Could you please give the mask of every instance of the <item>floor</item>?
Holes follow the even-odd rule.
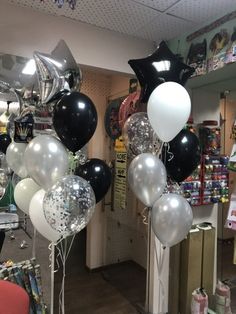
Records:
[[[144,305],[145,297],[145,291],[146,273],[141,267],[132,261],[118,264],[108,267],[103,268],[98,271],[92,272],[88,271],[85,266],[85,258],[83,254],[78,254],[83,250],[85,233],[81,233],[75,240],[70,256],[67,262],[65,293],[65,303],[66,313],[75,314],[113,314],[131,314],[142,313],[142,306]],[[56,273],[56,291],[55,295],[58,295],[61,287],[61,272]],[[59,301],[56,299],[55,306],[55,312],[58,312]]]
[[[66,314],[129,314],[144,313],[143,308],[145,296],[145,271],[139,266],[133,262],[122,263],[102,269],[96,272],[89,272],[85,266],[85,231],[76,236],[67,262],[65,288]],[[219,242],[218,248],[219,258],[218,277],[226,281],[231,287],[232,314],[236,314],[236,265],[232,264],[233,245],[232,241]],[[0,257],[0,260],[12,259],[17,262],[32,257],[32,241],[22,229],[14,231],[15,239],[11,239],[9,231],[6,236]],[[49,304],[50,300],[49,249],[48,248],[49,243],[42,236],[38,235],[36,245],[37,260],[41,267],[44,297],[47,304]],[[58,313],[59,301],[57,297],[59,293],[61,284],[61,270],[55,276],[55,313]],[[29,223],[28,228],[29,234],[32,235],[34,231]],[[22,241],[26,241],[27,247],[20,248]]]

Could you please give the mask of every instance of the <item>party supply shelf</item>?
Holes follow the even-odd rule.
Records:
[[[227,167],[229,157],[222,155],[217,156],[207,155],[203,155],[202,158],[201,163],[191,176],[181,183],[182,188],[184,193],[184,197],[188,200],[191,205],[196,206],[205,205],[215,203],[224,203],[229,201],[229,173]]]

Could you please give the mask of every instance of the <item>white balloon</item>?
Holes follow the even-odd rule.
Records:
[[[171,141],[181,130],[184,126],[188,119],[191,111],[191,102],[190,97],[188,93],[184,87],[179,84],[175,82],[167,82],[161,84],[155,88],[153,92],[152,92],[148,101],[147,110],[148,117],[152,126],[154,130],[158,136],[162,141],[167,142]]]
[[[37,184],[30,178],[26,178],[17,183],[17,184],[14,190],[14,197],[16,204],[24,213],[29,214],[29,208],[31,200],[34,195],[37,191],[41,189],[41,187]]]
[[[8,164],[8,165],[19,177],[23,178],[27,177],[27,171],[24,164],[24,153],[27,146],[27,144],[25,143],[20,143],[12,142],[8,147],[6,153],[6,160]]]
[[[29,214],[30,218],[33,225],[40,234],[51,242],[56,242],[60,238],[60,234],[49,225],[44,215],[43,206],[43,201],[45,193],[44,189],[40,189],[40,190],[36,192],[32,198],[31,203],[30,201]]]

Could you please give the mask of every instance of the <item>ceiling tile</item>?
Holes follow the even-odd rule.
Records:
[[[161,15],[154,19],[148,24],[143,27],[142,27],[133,35],[137,36],[151,40],[156,41],[157,43],[162,40],[167,40],[180,36],[180,34],[191,30],[195,27],[195,23],[185,21],[175,17],[165,14],[161,14]]]
[[[179,1],[180,0],[132,0],[132,1],[140,3],[146,6],[148,6],[155,9],[163,12],[164,11],[171,7],[171,6]]]
[[[149,20],[159,15],[159,12],[155,11],[152,9],[141,5],[130,0],[82,0],[78,1],[75,10],[71,10],[65,0],[65,3],[62,8],[58,8],[56,4],[51,1],[40,2],[40,0],[8,0],[12,3],[25,6],[55,15],[62,16],[77,20],[98,26],[99,27],[104,28],[126,34],[130,34],[145,24]]]
[[[199,23],[206,22],[204,23],[211,22],[214,18],[216,19],[224,15],[229,12],[236,10],[236,0],[183,0],[179,2],[168,11],[168,13]]]

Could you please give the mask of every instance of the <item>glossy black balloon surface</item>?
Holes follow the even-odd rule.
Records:
[[[78,166],[75,171],[75,175],[77,175],[83,178],[89,182],[92,187],[95,194],[96,199],[96,203],[97,203],[104,197],[108,190],[111,184],[112,174],[111,176],[111,171],[107,164],[103,161],[99,159],[95,158],[88,160],[85,164]]]
[[[193,132],[184,129],[171,141],[169,143],[169,147],[164,145],[162,152],[162,159],[167,169],[167,173],[170,177],[172,179],[177,182],[180,182],[187,178],[197,167],[199,165],[201,157],[200,151],[200,147],[198,138]]]
[[[63,143],[70,151],[75,152],[82,148],[91,138],[96,130],[97,122],[97,112],[95,107],[91,99],[86,95],[82,93],[78,92],[72,92],[63,96],[57,103],[54,108],[53,119],[53,125],[57,134]]]
[[[129,60],[128,62],[131,67],[135,73],[138,79],[141,86],[140,102],[147,102],[152,92],[156,87],[162,83],[170,81],[176,82],[182,85],[186,83],[189,77],[193,74],[194,70],[193,68],[180,61],[180,60],[175,54],[174,55],[163,40],[154,53],[146,58]]]

